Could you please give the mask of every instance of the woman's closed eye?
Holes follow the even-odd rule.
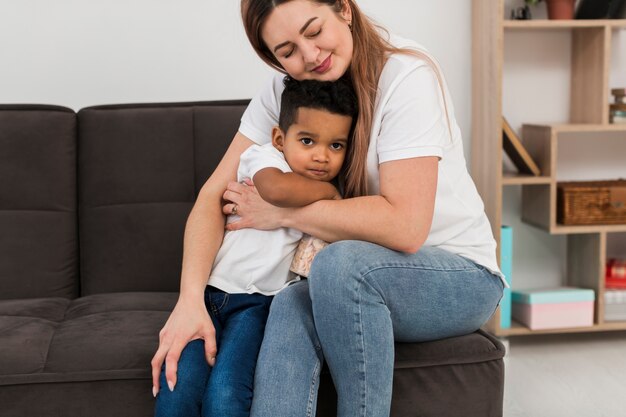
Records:
[[[295,51],[295,47],[292,47],[290,51],[285,55],[284,56],[285,59],[290,57]]]
[[[322,28],[320,27],[316,32],[309,34],[305,35],[306,37],[311,38],[318,36],[322,32]]]
[[[306,35],[304,35],[308,38],[312,38],[316,37],[321,34],[322,30],[321,26],[316,32]],[[288,53],[284,55],[284,57],[285,59],[291,57],[295,51],[295,46],[293,46],[289,51]]]

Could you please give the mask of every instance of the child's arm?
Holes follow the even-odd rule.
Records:
[[[310,179],[296,173],[291,172],[285,173],[277,168],[269,167],[258,171],[254,176],[253,181],[261,197],[266,201],[278,207],[302,207],[320,200],[340,199],[341,197],[335,186],[329,182]]]

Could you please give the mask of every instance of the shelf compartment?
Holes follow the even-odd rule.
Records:
[[[526,223],[542,229],[552,234],[574,234],[620,232],[626,231],[626,224],[610,225],[592,225],[570,226],[561,225],[556,222],[556,201],[557,181],[554,167],[556,167],[559,141],[574,137],[568,134],[581,133],[606,133],[623,132],[626,140],[626,125],[598,124],[551,124],[545,125],[525,124],[522,128],[524,144],[543,172],[550,175],[550,181],[532,181],[518,180],[523,187],[522,204],[522,220]],[[515,178],[507,181],[503,177],[503,184],[516,182]]]
[[[600,325],[604,323],[604,279],[597,279],[604,276],[604,271],[606,260],[606,233],[595,233],[593,234],[578,234],[568,235],[567,240],[568,249],[567,252],[567,284],[576,287],[587,288],[594,290],[596,300],[594,306],[594,323]]]

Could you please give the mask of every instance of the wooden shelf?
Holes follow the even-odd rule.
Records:
[[[552,180],[551,177],[541,176],[536,176],[513,174],[506,173],[503,174],[502,183],[503,186],[522,185],[545,184],[550,184]]]
[[[598,332],[607,331],[621,331],[626,330],[626,322],[606,322],[602,324],[594,324],[593,326],[569,328],[560,328],[540,330],[532,330],[515,321],[512,321],[510,329],[499,329],[495,332],[497,336],[524,336],[528,335],[551,334],[578,333]]]
[[[531,124],[527,124],[524,126],[540,129],[548,129],[557,134],[564,133],[599,133],[622,132],[626,133],[626,124],[549,124],[545,125]]]
[[[626,322],[604,322],[604,272],[607,255],[607,236],[611,233],[626,233],[626,225],[576,226],[565,226],[557,224],[557,169],[559,149],[579,133],[592,140],[601,135],[618,140],[626,140],[626,125],[609,125],[609,115],[611,62],[614,58],[614,30],[626,30],[626,19],[604,20],[541,20],[521,21],[505,20],[505,0],[472,0],[472,90],[472,176],[485,205],[485,211],[491,223],[494,236],[499,245],[502,220],[504,188],[508,186],[521,186],[521,216],[523,221],[553,234],[565,236],[567,247],[565,281],[567,285],[595,290],[596,298],[594,312],[596,320],[593,326],[577,328],[564,328],[534,331],[514,322],[511,329],[501,329],[499,309],[486,325],[487,329],[499,336],[521,336],[539,334],[582,333],[619,330],[626,331]],[[569,114],[566,123],[542,124],[524,124],[521,136],[524,147],[540,169],[541,175],[536,177],[503,172],[503,147],[502,128],[503,106],[503,79],[507,33],[525,31],[545,35],[547,31],[568,31],[572,41],[563,46],[571,48]],[[529,64],[541,68],[542,61]]]
[[[504,28],[510,30],[529,30],[538,29],[559,30],[579,28],[600,28],[607,27],[615,29],[626,29],[626,19],[596,20],[555,20],[539,19],[537,20],[531,20],[527,21],[523,20],[506,20],[502,23]]]
[[[552,234],[577,234],[600,233],[605,233],[626,232],[626,224],[612,225],[588,225],[574,226],[558,225],[548,230]]]

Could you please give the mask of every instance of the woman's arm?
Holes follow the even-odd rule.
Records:
[[[421,157],[387,162],[380,165],[380,195],[354,198],[342,200],[322,200],[302,208],[276,208],[266,203],[249,187],[230,182],[223,198],[242,206],[238,211],[242,216],[241,220],[226,226],[230,230],[251,227],[261,229],[270,229],[278,227],[291,227],[330,242],[351,239],[369,241],[396,250],[411,253],[416,252],[426,240],[432,223],[438,175],[438,157]],[[229,209],[230,204],[223,209]]]
[[[237,133],[223,158],[218,166],[202,188],[187,221],[185,231],[180,293],[178,301],[172,313],[159,335],[159,347],[152,360],[153,394],[159,392],[159,377],[163,361],[166,365],[166,378],[171,389],[175,386],[178,360],[183,349],[189,341],[203,338],[208,362],[212,365],[216,354],[215,332],[204,302],[204,292],[214,259],[222,242],[225,222],[221,206],[222,202],[221,197],[229,181],[235,181],[240,154],[253,143],[241,133]]]

